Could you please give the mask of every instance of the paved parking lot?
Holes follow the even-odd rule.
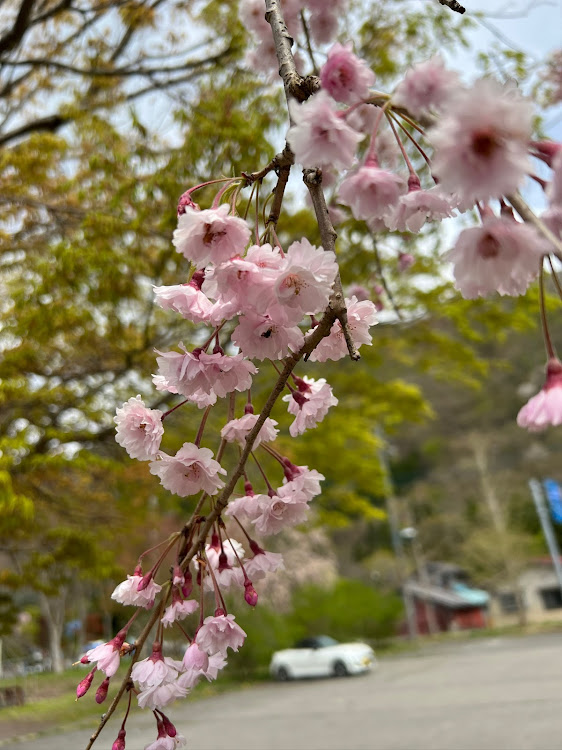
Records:
[[[368,676],[264,685],[207,699],[185,703],[169,713],[187,739],[189,750],[553,750],[562,749],[562,634],[521,638],[480,639],[462,644],[438,646],[420,653],[382,660],[379,669]],[[88,729],[12,745],[19,750],[83,750],[87,743]],[[137,711],[131,718],[127,736],[127,750],[140,750],[156,738],[151,714]],[[94,747],[109,750],[117,732],[118,722],[113,720]]]

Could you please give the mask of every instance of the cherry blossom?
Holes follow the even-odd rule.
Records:
[[[304,238],[300,241],[294,242],[288,248],[285,258],[285,266],[275,282],[275,293],[289,324],[299,323],[304,314],[311,314],[322,311],[326,308],[330,295],[332,286],[337,274],[338,269],[334,252],[317,248]]]
[[[215,209],[196,210],[188,206],[185,211],[178,219],[178,226],[173,235],[173,243],[177,251],[199,268],[203,268],[211,262],[219,264],[238,254],[243,253],[250,236],[250,229],[242,219],[229,215],[230,209],[229,205],[224,204]]]
[[[213,452],[207,448],[199,448],[193,444],[185,442],[174,456],[170,456],[163,452],[159,453],[157,459],[149,464],[151,473],[160,477],[162,486],[181,497],[192,495],[202,490],[211,495],[215,494],[225,485],[217,475],[227,473],[213,457]]]
[[[371,345],[372,339],[368,329],[377,323],[375,304],[369,300],[360,301],[354,296],[346,300],[349,328],[353,342],[359,348],[362,344]],[[340,321],[336,321],[333,325],[329,335],[322,339],[310,357],[310,361],[324,362],[328,360],[337,360],[347,356],[348,351]]]
[[[218,353],[208,354],[202,351],[199,355],[199,361],[202,367],[202,373],[207,380],[208,393],[213,392],[221,399],[232,391],[246,391],[251,387],[253,374],[258,373],[255,365],[244,358],[242,354],[231,356]],[[200,387],[205,390],[203,386]]]
[[[157,378],[162,378],[161,386],[172,392],[180,393],[191,400],[197,401],[201,398],[203,404],[208,401],[214,404],[217,396],[221,398],[233,390],[244,391],[251,387],[252,375],[258,371],[254,364],[244,359],[243,355],[228,356],[219,352],[211,354],[198,350],[189,353],[180,342],[183,353],[173,351],[167,352],[158,352],[157,362],[159,368]]]
[[[114,420],[117,426],[116,431],[116,442],[124,448],[131,458],[142,460],[150,460],[157,454],[164,431],[162,424],[163,411],[146,408],[141,396],[137,395],[136,397],[131,397],[122,407],[117,409]]]
[[[311,470],[306,466],[296,466],[290,463],[285,469],[285,474],[284,483],[290,483],[294,489],[302,493],[307,501],[320,494],[321,490],[320,482],[326,478],[315,469]]]
[[[84,663],[93,663],[97,662],[97,668],[104,672],[107,677],[113,676],[119,667],[120,659],[120,650],[124,643],[125,633],[121,632],[110,641],[87,651],[84,658]]]
[[[139,708],[161,709],[175,701],[176,699],[185,697],[188,692],[187,688],[179,684],[178,680],[158,685],[154,685],[141,690],[137,697]]]
[[[186,284],[182,284],[167,286],[153,286],[156,301],[159,306],[166,310],[171,310],[178,313],[183,317],[194,323],[211,321],[214,316],[214,306],[212,301],[202,292],[197,284],[192,281]]]
[[[499,197],[504,194],[510,194],[520,186],[529,168],[528,145],[531,135],[533,108],[517,91],[513,86],[503,85],[490,78],[478,80],[471,89],[458,91],[450,101],[443,115],[428,135],[435,151],[432,163],[433,172],[438,178],[443,190],[456,194],[463,201],[473,201]]]
[[[302,104],[298,104],[293,100],[288,103],[293,123],[286,136],[287,141],[294,153],[296,161],[306,167],[322,167],[349,168],[352,164],[357,145],[363,136],[351,128],[338,113],[331,98],[327,92],[321,91]]]
[[[133,666],[131,674],[131,679],[137,683],[142,690],[155,686],[159,686],[174,681],[178,675],[177,662],[167,657],[163,657],[161,643],[154,643],[151,656],[141,661],[136,662]]]
[[[453,208],[450,202],[442,193],[439,187],[435,187],[428,190],[422,190],[419,186],[419,179],[416,187],[411,187],[407,194],[401,196],[395,210],[385,217],[385,222],[391,231],[406,231],[418,233],[427,221],[437,221],[454,216]]]
[[[350,206],[355,219],[369,220],[382,218],[397,205],[400,196],[406,192],[407,187],[403,178],[393,173],[378,167],[373,161],[365,164],[356,171],[345,178],[340,187],[338,197],[341,202]]]
[[[306,377],[301,381],[304,385],[303,389],[283,397],[283,400],[288,402],[288,411],[296,417],[289,429],[291,436],[295,437],[308,429],[314,428],[326,415],[330,407],[337,405],[338,399],[334,397],[331,388],[324,378],[316,380]]]
[[[273,496],[263,495],[258,496],[257,506],[258,514],[253,521],[258,532],[265,536],[279,533],[284,529],[302,523],[306,518],[309,508],[303,493],[288,485],[283,485]]]
[[[225,511],[225,515],[230,516],[237,516],[239,519],[253,521],[259,513],[258,504],[260,496],[252,493],[230,501]]]
[[[214,654],[218,652],[226,654],[228,648],[237,651],[243,644],[247,634],[234,622],[235,618],[234,614],[219,614],[214,616],[210,616],[205,619],[197,635],[198,646],[209,654]]]
[[[539,432],[550,426],[558,426],[562,424],[562,364],[558,358],[552,356],[547,365],[547,372],[546,381],[541,391],[530,399],[520,410],[517,417],[517,424],[533,432]]]
[[[337,32],[339,18],[335,3],[332,3],[328,9],[325,5],[312,14],[309,20],[311,35],[314,41],[319,44],[324,44],[330,42],[335,36]]]
[[[232,309],[243,312],[264,306],[264,302],[272,295],[272,287],[283,262],[278,248],[273,248],[268,243],[261,246],[251,246],[244,258],[236,257],[208,272],[203,287],[205,293],[223,303],[226,299]]]
[[[221,553],[225,553],[228,564],[232,565],[239,559],[244,559],[245,555],[245,551],[243,545],[235,539],[231,538],[221,542],[217,537],[216,544],[206,545],[205,552],[208,563],[216,570],[219,566],[219,561]]]
[[[246,437],[257,422],[259,415],[249,413],[240,418],[229,421],[221,430],[221,437],[228,442],[237,442],[243,447],[245,443]],[[279,431],[276,429],[277,421],[267,417],[257,436],[253,444],[255,448],[263,442],[270,442],[275,440]]]
[[[245,562],[245,568],[247,573],[255,582],[265,577],[267,573],[284,569],[284,563],[282,554],[267,551],[260,549],[254,555]]]
[[[245,356],[260,360],[267,359],[279,359],[285,356],[291,351],[298,351],[303,344],[304,338],[301,330],[296,326],[285,326],[275,322],[269,314],[260,314],[248,313],[240,318],[238,326],[233,331],[231,336],[232,340],[241,350]]]
[[[365,62],[353,54],[351,42],[345,45],[337,43],[329,50],[327,60],[320,72],[320,78],[322,86],[335,100],[347,104],[352,104],[368,97],[370,88],[374,85],[375,75]]]
[[[496,218],[491,213],[485,215],[483,226],[469,228],[462,231],[454,247],[445,257],[454,263],[453,271],[457,287],[465,298],[473,298],[490,294],[496,291],[503,295],[522,295],[539,271],[541,257],[548,251],[548,247],[532,226],[520,223],[509,217]]]
[[[202,672],[208,671],[209,663],[209,656],[204,650],[200,649],[197,643],[194,640],[185,651],[182,661],[184,670],[196,670]]]
[[[439,54],[430,59],[411,68],[397,87],[395,92],[392,96],[392,104],[397,107],[403,107],[413,116],[419,117],[432,111],[439,111],[454,92],[460,88],[460,83],[458,74],[445,68],[443,60]]]
[[[190,599],[183,600],[179,599],[172,603],[169,607],[167,607],[161,620],[164,627],[168,627],[178,620],[183,619],[194,612],[198,607],[199,605],[197,601]]]
[[[176,735],[172,737],[166,734],[161,735],[154,742],[146,746],[145,745],[145,750],[174,750],[178,748],[186,746],[186,741],[184,737],[180,735]]]
[[[143,580],[143,576],[134,574],[133,576],[127,575],[127,580],[120,583],[115,589],[111,595],[112,599],[124,605],[129,605],[142,607],[149,609],[153,606],[156,596],[163,588],[151,579],[146,587],[139,591],[138,586]]]

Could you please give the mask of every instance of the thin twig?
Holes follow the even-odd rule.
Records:
[[[533,224],[538,231],[552,246],[555,254],[562,259],[562,241],[556,237],[552,231],[547,226],[530,208],[520,195],[517,193],[515,194],[506,196],[513,207],[524,221]]]
[[[375,263],[377,268],[377,272],[382,285],[394,311],[400,321],[404,320],[402,314],[396,303],[393,295],[387,282],[383,269],[377,245],[375,242],[374,247]]]
[[[143,647],[152,629],[160,614],[160,607],[155,607],[148,621],[134,645],[134,652],[132,656],[130,665],[118,691],[108,709],[102,717],[100,723],[95,731],[90,738],[85,750],[90,750],[94,743],[114,712],[122,696],[130,682],[130,678],[133,667],[139,657]]]
[[[308,24],[305,17],[304,10],[301,9],[300,14],[301,21],[305,37],[307,50],[311,64],[312,64],[313,72],[315,76],[319,75],[317,66],[313,51],[311,42],[309,29]]]
[[[322,172],[318,169],[304,169],[303,174],[303,181],[309,192],[314,208],[324,250],[335,252],[335,241],[337,236],[330,219],[329,213],[321,186],[322,178]],[[338,270],[333,289],[333,293],[330,299],[330,307],[335,317],[340,322],[350,357],[355,361],[360,360],[360,355],[353,341],[348,323],[347,310],[340,275]]]

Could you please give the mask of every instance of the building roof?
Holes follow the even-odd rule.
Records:
[[[438,586],[427,584],[422,584],[415,581],[408,581],[405,585],[405,591],[417,598],[447,607],[453,609],[464,609],[482,606],[487,603],[489,597],[486,592],[478,590],[472,590],[467,587],[462,587],[462,594],[456,590],[443,588]],[[470,591],[479,594],[479,596],[467,595],[466,590]]]

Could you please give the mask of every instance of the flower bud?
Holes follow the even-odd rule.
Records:
[[[125,729],[121,729],[119,732],[117,737],[112,746],[112,750],[125,750],[125,739],[126,733]]]
[[[161,713],[162,718],[162,722],[165,730],[168,736],[174,738],[178,732],[173,724],[168,718],[168,717]]]
[[[96,665],[87,676],[78,684],[76,692],[77,698],[78,699],[85,695],[91,686],[95,672],[98,670]],[[81,660],[82,663],[87,663],[89,662],[84,662]]]
[[[100,685],[97,690],[95,696],[96,703],[100,704],[103,703],[107,696],[109,685],[110,678],[106,677]]]
[[[251,581],[247,580],[244,586],[245,590],[244,597],[248,605],[255,607],[258,601],[258,595],[256,591],[251,582]]]

